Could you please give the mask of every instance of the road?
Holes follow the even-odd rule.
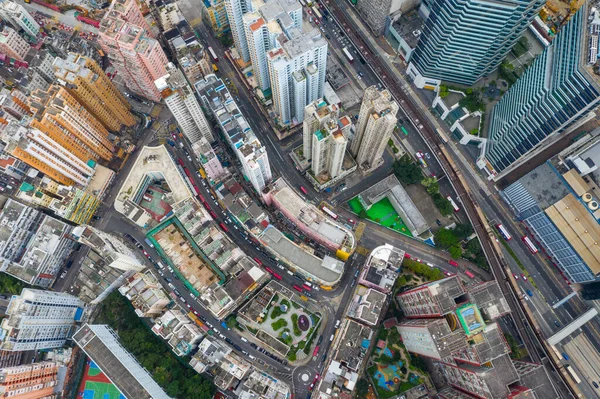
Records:
[[[366,30],[358,26],[348,10],[349,5],[341,0],[333,0],[326,3],[330,13],[334,14],[339,27],[344,30],[355,47],[362,54],[366,61],[399,103],[406,116],[426,140],[431,152],[442,167],[451,182],[477,234],[484,252],[507,300],[512,311],[511,315],[530,354],[532,360],[539,362],[546,354],[537,337],[533,331],[510,285],[506,280],[503,259],[498,257],[494,244],[484,224],[485,220],[476,205],[476,201],[467,189],[461,179],[470,172],[461,164],[450,163],[452,159],[459,159],[451,145],[445,145],[434,125],[430,122],[427,110],[420,106],[409,96],[410,86],[381,58],[386,56],[376,48],[371,39],[365,35]],[[548,367],[549,372],[553,372],[552,367]],[[563,387],[558,388],[564,391]]]

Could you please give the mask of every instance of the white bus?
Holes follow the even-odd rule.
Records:
[[[501,236],[507,241],[511,240],[512,237],[507,230],[502,224],[495,225],[498,230]]]
[[[453,200],[451,196],[446,196],[447,199],[451,204],[455,212],[461,211],[460,210],[460,209],[457,205],[455,201]]]
[[[323,211],[323,212],[333,219],[336,220],[338,219],[338,215],[333,212],[328,208],[324,206],[321,208]]]
[[[353,58],[351,54],[347,48],[348,47],[344,47],[343,50],[344,53],[347,59],[352,63],[354,59]]]
[[[538,251],[537,247],[533,244],[532,240],[527,236],[523,236],[525,237],[522,237],[522,240],[526,245],[530,251],[531,253],[536,254]]]
[[[579,377],[575,372],[570,365],[565,365],[565,368],[569,373],[573,379],[577,384],[581,383],[581,379]]]

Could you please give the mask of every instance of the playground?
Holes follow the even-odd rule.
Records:
[[[81,384],[78,391],[78,397],[85,399],[127,399],[118,389],[103,373],[94,362],[88,359],[85,369]]]
[[[424,381],[425,374],[416,367],[411,367],[411,358],[400,340],[399,334],[395,328],[387,329],[382,327],[379,332],[376,348],[370,359],[371,366],[366,370],[380,399],[390,398],[400,394],[420,384]]]
[[[364,212],[366,213],[366,218],[374,222],[408,236],[412,237],[411,233],[392,205],[389,199],[385,197],[371,206],[369,210],[365,210],[357,196],[348,202],[348,204],[354,213],[360,216]]]

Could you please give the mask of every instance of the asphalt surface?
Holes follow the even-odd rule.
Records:
[[[165,278],[172,278],[172,283],[183,296],[191,308],[213,325],[227,339],[243,351],[250,353],[260,359],[259,363],[283,380],[292,384],[295,396],[303,398],[308,392],[308,386],[316,373],[321,373],[323,362],[322,355],[329,350],[329,337],[334,331],[335,320],[341,319],[353,290],[347,288],[352,282],[356,268],[362,265],[364,258],[357,254],[346,266],[346,271],[338,288],[331,292],[313,292],[313,300],[323,302],[327,320],[322,331],[323,340],[318,356],[302,367],[285,366],[241,340],[237,332],[226,330],[201,306],[190,298],[180,281],[174,278],[166,271],[162,282],[169,291]],[[297,136],[277,142],[270,126],[236,72],[226,59],[222,46],[201,23],[194,27],[199,34],[217,53],[220,59],[218,76],[229,78],[236,89],[232,94],[241,98],[237,102],[255,132],[268,151],[274,175],[283,175],[289,184],[296,187],[302,185],[309,189],[309,196],[316,204],[325,199],[331,200],[333,196],[314,191],[307,183],[301,173],[297,171],[287,153],[300,142]],[[570,288],[536,256],[532,256],[517,238],[509,244],[521,259],[527,259],[532,265],[530,272],[544,300],[539,299],[536,292],[530,303],[543,318],[549,318],[549,312],[553,313],[562,326],[588,308],[580,299],[574,298],[556,310],[548,310],[548,303],[555,302],[570,292]],[[411,256],[420,258],[450,272],[457,271],[447,265],[449,255],[416,241],[388,231],[379,226],[368,224],[361,246],[372,247],[388,242],[406,250]],[[94,223],[100,228],[120,234],[127,232],[135,237],[144,247],[149,256],[157,260],[159,256],[143,242],[144,234],[114,211],[111,205],[120,183],[131,167],[136,156],[132,156],[107,195],[105,207],[101,211],[102,219]],[[496,200],[486,195],[476,194],[478,202],[488,217],[502,221],[514,237],[518,238],[519,234],[511,221],[510,213],[498,208]],[[245,240],[241,230],[229,229],[229,235],[235,243],[250,256],[259,258],[266,266],[274,267],[273,261],[254,245]],[[359,62],[356,50],[352,49],[356,59],[349,77],[356,82],[360,80],[367,85],[376,84],[380,79],[369,66]],[[348,45],[348,40],[330,20],[319,25],[330,38],[330,51]],[[67,291],[78,270],[80,262],[88,249],[83,248],[73,255],[73,263],[66,277],[57,281],[55,288]],[[337,196],[340,201],[355,195],[389,173],[385,168],[380,168],[375,175]],[[411,124],[404,123],[409,135],[405,137],[411,148],[425,152],[428,147],[423,138]],[[451,193],[451,185],[437,162],[429,162],[429,169],[439,178],[443,193]],[[583,328],[584,333],[589,334],[597,349],[600,342],[597,332],[600,327],[595,320]],[[203,185],[197,180],[198,186],[218,216],[218,223],[224,216]],[[182,0],[180,4],[185,4],[199,16],[200,0]],[[173,149],[192,171],[197,170],[197,165],[190,163],[177,147]],[[554,323],[542,323],[542,330],[549,334],[559,329]],[[288,285],[297,284],[297,280],[282,272],[282,283]],[[172,116],[165,108],[159,117],[159,123],[165,122]],[[145,133],[140,148],[154,138],[150,131]],[[520,280],[524,289],[532,288],[531,283]],[[336,308],[329,304],[334,299],[343,305]],[[310,374],[308,382],[302,380],[302,374]],[[390,157],[386,151],[386,164],[389,168]],[[462,270],[469,265],[460,261]],[[407,120],[406,115],[400,115],[401,119]],[[356,77],[360,71],[362,79]],[[517,269],[513,269],[516,274],[521,272]]]

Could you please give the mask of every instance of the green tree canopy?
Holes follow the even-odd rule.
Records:
[[[394,162],[393,167],[393,171],[396,176],[404,185],[408,185],[415,184],[421,181],[422,177],[422,173],[421,169],[417,164],[412,161],[411,157],[407,154],[404,154],[401,158]]]

